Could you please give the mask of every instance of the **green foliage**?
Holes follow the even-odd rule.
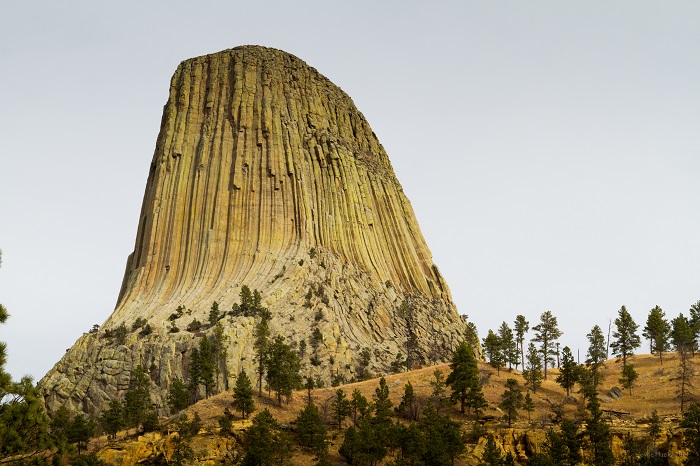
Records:
[[[146,323],[145,325],[139,333],[139,336],[147,336],[153,333],[153,330],[150,324]]]
[[[544,369],[544,378],[546,381],[547,375],[547,368],[554,360],[556,342],[562,333],[558,328],[557,319],[552,315],[551,311],[547,311],[540,315],[540,323],[533,327],[535,334],[532,341],[541,343],[539,351],[542,355],[542,361]]]
[[[504,366],[505,359],[503,354],[501,341],[497,335],[490,329],[487,336],[483,340],[483,347],[491,365],[497,369],[499,376],[500,374],[500,368]]]
[[[632,389],[639,375],[634,368],[634,365],[630,364],[623,367],[621,377],[618,379],[619,381],[625,389],[629,389],[631,396],[632,392]]]
[[[268,384],[272,390],[276,392],[279,406],[282,402],[282,395],[290,396],[294,389],[302,388],[302,377],[300,374],[301,364],[298,355],[291,349],[289,345],[285,344],[283,336],[277,336],[270,347],[268,355],[266,378]]]
[[[148,413],[154,409],[149,390],[150,380],[146,371],[143,367],[139,365],[131,372],[129,388],[125,394],[124,399],[124,414],[127,428],[137,428],[142,424]]]
[[[484,452],[481,457],[482,464],[492,466],[500,466],[503,461],[503,456],[501,448],[496,445],[495,440],[493,434],[488,433],[487,437],[487,441],[485,447]]]
[[[500,350],[504,366],[506,363],[511,369],[514,365],[517,367],[519,363],[519,354],[517,348],[517,343],[513,332],[506,322],[504,320],[498,330],[498,335],[500,346]]]
[[[536,392],[537,388],[541,385],[543,377],[542,372],[542,360],[537,349],[532,342],[529,345],[526,360],[526,364],[523,371],[523,377],[526,381],[525,385],[532,387],[533,392]]]
[[[173,438],[174,441],[173,450],[170,460],[174,465],[181,466],[187,462],[194,459],[194,451],[189,442],[192,435],[192,429],[187,416],[183,414],[179,419],[177,423],[178,427],[178,435]]]
[[[251,381],[244,370],[242,368],[236,380],[236,382],[233,393],[233,402],[232,404],[235,409],[240,412],[243,419],[244,419],[255,410],[253,387]]]
[[[334,397],[331,403],[331,410],[333,418],[336,423],[339,430],[342,429],[342,423],[345,418],[350,415],[352,411],[352,407],[350,402],[347,398],[345,392],[341,389],[337,389]]]
[[[426,446],[419,458],[427,465],[439,465],[450,466],[454,464],[454,460],[462,454],[467,449],[462,435],[460,431],[460,425],[458,422],[451,420],[449,416],[440,416],[431,404],[428,404],[418,425],[419,430],[422,435],[422,443],[419,439],[419,446],[421,443]]]
[[[262,379],[266,372],[270,342],[269,340],[271,333],[269,328],[269,324],[267,316],[263,314],[255,329],[254,336],[254,347],[255,355],[254,359],[257,364],[258,384],[259,395],[262,395]]]
[[[178,319],[184,314],[185,308],[184,306],[180,305],[176,310],[175,312],[171,314],[168,318],[169,321],[173,322]]]
[[[80,454],[71,460],[71,466],[110,466],[106,462],[98,458],[94,452],[87,454]]]
[[[418,401],[411,383],[409,380],[404,387],[404,393],[400,403],[396,410],[397,413],[404,418],[410,420],[418,420],[418,412],[419,410]]]
[[[174,414],[186,408],[190,403],[190,392],[186,384],[182,382],[179,378],[174,379],[169,388],[167,398],[167,403],[170,409],[170,413]]]
[[[525,361],[524,338],[525,334],[529,331],[529,323],[523,315],[517,315],[514,325],[515,332],[515,336],[520,352],[522,366],[525,367]]]
[[[597,395],[594,390],[588,397],[587,408],[590,414],[587,420],[585,431],[589,439],[589,463],[598,466],[606,466],[614,464],[614,457],[611,445],[611,435],[608,426],[603,419],[603,415]]]
[[[524,398],[523,404],[522,408],[528,413],[528,421],[532,420],[531,419],[531,413],[535,411],[535,406],[534,402],[531,397],[529,392],[527,392]]]
[[[595,325],[587,336],[589,342],[586,363],[590,369],[592,377],[592,381],[594,389],[598,387],[603,378],[601,371],[605,364],[604,365],[607,355],[606,341],[601,328],[597,325]]]
[[[518,383],[516,379],[509,378],[506,382],[506,389],[501,396],[501,401],[499,404],[499,408],[503,411],[508,422],[508,427],[510,428],[513,420],[517,420],[517,412],[522,407],[523,401],[523,396]]]
[[[365,418],[369,414],[370,410],[370,405],[368,401],[356,387],[352,393],[350,402],[354,424],[357,424],[358,419]]]
[[[404,359],[403,355],[399,352],[400,353],[397,353],[395,358],[390,365],[392,373],[396,374],[404,371],[406,366],[406,362]]]
[[[683,445],[688,451],[688,455],[685,464],[690,465],[695,465],[700,464],[700,403],[692,403],[684,413],[683,411],[683,419],[680,426],[685,429],[683,433]]]
[[[323,422],[323,419],[317,407],[313,403],[309,403],[299,414],[296,420],[296,433],[297,442],[302,449],[312,452],[320,456],[326,455],[328,450],[326,435],[326,428]]]
[[[470,348],[477,348],[479,345],[479,340],[478,331],[476,325],[470,321],[466,323],[465,341]]]
[[[681,313],[678,317],[674,318],[671,323],[671,331],[670,335],[672,344],[675,349],[682,357],[684,353],[695,352],[695,335],[687,318]]]
[[[109,408],[101,413],[99,420],[102,426],[103,430],[107,433],[109,438],[115,439],[118,432],[127,425],[126,424],[123,404],[118,400],[111,400],[109,404]]]
[[[323,340],[323,336],[320,330],[317,327],[313,329],[311,340],[311,345],[314,351],[316,351],[319,345]]]
[[[245,432],[243,438],[246,453],[242,461],[242,466],[275,465],[288,464],[289,447],[289,443],[286,437],[282,432],[279,425],[268,410],[266,408],[252,419],[252,425]]]
[[[199,320],[195,318],[187,325],[186,330],[192,332],[200,330],[202,326],[202,324]]]
[[[547,456],[555,465],[572,466],[579,464],[583,459],[581,453],[582,441],[581,437],[578,433],[578,426],[570,420],[566,419],[561,423],[561,428],[559,432],[551,429],[546,433],[546,440],[543,446],[543,450]]]
[[[218,418],[218,422],[220,429],[220,436],[228,436],[232,434],[233,419],[233,415],[228,408],[225,408],[222,417]]]
[[[431,402],[435,408],[438,413],[445,406],[445,402],[446,384],[444,376],[440,369],[436,369],[433,373],[433,379],[429,382],[432,388],[431,398]]]
[[[0,387],[0,399],[4,400],[0,406],[0,460],[9,456],[41,449],[51,444],[48,432],[49,420],[43,408],[43,400],[40,393],[29,376],[25,376],[18,382],[12,383],[8,377],[2,382],[5,387]],[[4,369],[0,363],[0,372]]]
[[[211,308],[209,314],[208,319],[210,326],[214,326],[219,320],[222,317],[218,302],[214,301],[211,306]]]
[[[471,350],[466,343],[462,343],[457,348],[454,353],[450,364],[451,372],[448,376],[446,382],[452,388],[452,393],[450,398],[453,403],[459,402],[461,412],[465,413],[465,408],[474,409],[478,417],[481,410],[487,406],[479,380],[479,372],[476,360]]]
[[[362,419],[358,424],[357,428],[350,426],[346,431],[344,441],[339,449],[339,453],[349,461],[352,465],[369,466],[376,465],[383,460],[387,453],[387,449],[385,439],[381,435],[377,428],[371,423],[369,419]]]
[[[659,354],[660,362],[663,363],[662,358],[663,353],[670,350],[670,345],[669,341],[670,333],[670,324],[665,318],[665,314],[659,306],[655,306],[650,312],[647,318],[646,326],[644,328],[643,336],[650,340],[650,352],[653,354]]]
[[[132,331],[136,331],[138,329],[143,327],[148,323],[146,319],[140,317],[136,319],[132,325]]]
[[[614,355],[622,359],[623,363],[623,369],[627,364],[627,358],[635,353],[633,351],[641,345],[640,337],[637,333],[638,326],[634,321],[632,317],[624,305],[618,312],[618,316],[615,320],[616,331],[613,334],[614,341],[610,344]]]
[[[578,365],[575,361],[569,347],[565,346],[562,352],[562,358],[560,372],[555,381],[566,391],[568,397],[570,395],[570,391],[578,380],[578,372],[577,367]]]

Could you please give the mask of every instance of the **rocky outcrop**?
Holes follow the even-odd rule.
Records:
[[[83,335],[40,383],[49,411],[64,405],[95,414],[128,386],[130,371],[140,363],[150,371],[156,401],[162,405],[166,389],[174,378],[186,379],[190,351],[203,333],[183,331],[194,318],[205,323],[214,301],[224,313],[237,301],[243,284],[259,291],[272,314],[271,329],[293,345],[310,339],[317,328],[323,337],[310,365],[311,350],[304,355],[308,374],[328,379],[334,374],[353,378],[361,348],[371,348],[371,369],[384,372],[403,348],[410,329],[419,342],[415,352],[418,363],[443,360],[464,337],[465,325],[452,302],[450,291],[432,259],[413,212],[381,144],[348,95],[303,61],[282,51],[254,46],[244,46],[184,61],[173,76],[145,192],[134,250],[128,259],[116,309],[99,331]],[[221,320],[229,351],[217,387],[224,390],[241,368],[253,371],[252,345],[253,317],[228,316]],[[176,321],[182,332],[171,334],[169,316],[180,306],[186,311]],[[147,321],[153,333],[131,331],[134,323]],[[130,332],[117,338],[106,337],[122,324]],[[410,313],[398,310],[405,301]]]

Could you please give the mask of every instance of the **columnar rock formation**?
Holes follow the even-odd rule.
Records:
[[[83,335],[41,382],[49,409],[63,405],[95,413],[127,386],[131,369],[140,364],[149,369],[159,402],[173,378],[187,378],[189,352],[204,332],[184,332],[185,326],[194,319],[205,322],[214,301],[224,313],[238,300],[242,285],[259,290],[272,315],[271,332],[283,335],[292,346],[308,340],[316,328],[321,332],[324,342],[304,356],[309,373],[327,379],[333,374],[354,377],[361,348],[371,348],[371,370],[386,370],[399,352],[404,354],[408,328],[418,337],[417,361],[443,360],[464,335],[465,327],[455,308],[447,286],[431,258],[409,202],[393,172],[389,158],[365,119],[343,91],[301,60],[282,51],[254,46],[244,46],[184,61],[173,76],[145,192],[134,252],[129,257],[116,309],[99,331]],[[228,316],[220,321],[229,340],[226,366],[217,387],[224,390],[241,367],[253,371],[252,333],[256,322],[252,317]],[[175,323],[184,331],[171,334],[169,316],[181,305],[187,310]],[[130,330],[137,319],[145,319],[154,331],[147,336]],[[130,331],[121,342],[104,334],[123,324]],[[397,311],[405,300],[411,313]]]

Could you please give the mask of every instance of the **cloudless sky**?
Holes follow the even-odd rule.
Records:
[[[172,72],[183,59],[245,44],[267,45],[295,54],[349,93],[384,145],[414,209],[435,260],[449,284],[459,310],[476,323],[481,336],[521,313],[534,325],[543,311],[552,310],[564,333],[560,341],[585,355],[587,334],[596,323],[605,329],[623,303],[642,326],[649,310],[659,304],[671,318],[700,299],[700,226],[699,205],[700,143],[700,1],[368,1],[201,1],[51,1],[3,2],[0,18],[0,246],[4,257],[0,273],[0,300],[12,315],[0,332],[9,349],[8,369],[16,378],[29,373],[39,380],[84,331],[106,319],[114,308],[128,254],[133,250],[139,211]]]

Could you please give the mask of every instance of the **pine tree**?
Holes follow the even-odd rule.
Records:
[[[352,411],[352,407],[350,402],[347,398],[345,392],[341,389],[337,389],[334,397],[331,403],[331,410],[333,414],[333,419],[337,422],[338,430],[342,429],[342,423],[345,418],[350,415]]]
[[[614,355],[622,359],[623,363],[623,372],[627,362],[627,358],[635,353],[633,351],[641,345],[640,337],[637,334],[638,325],[634,321],[632,317],[624,305],[618,312],[618,316],[615,320],[616,331],[613,334],[614,341],[611,345]]]
[[[683,414],[683,419],[680,426],[685,429],[683,433],[683,446],[687,449],[688,453],[685,464],[688,465],[696,465],[700,464],[700,404],[696,403],[692,403],[689,407]]]
[[[146,415],[152,408],[152,402],[149,389],[150,379],[143,366],[139,365],[131,372],[129,388],[125,394],[124,399],[124,411],[126,426],[130,428],[138,428],[142,423]]]
[[[123,406],[119,400],[111,400],[109,404],[109,408],[101,413],[100,418],[100,422],[104,430],[108,435],[109,438],[116,439],[116,434],[126,425]]]
[[[695,336],[687,318],[681,313],[680,315],[671,321],[671,331],[670,335],[673,346],[678,353],[682,355],[684,353],[694,353],[695,349]]]
[[[478,416],[481,409],[485,407],[486,403],[479,380],[479,372],[476,360],[471,350],[465,342],[458,346],[453,355],[452,361],[450,364],[451,372],[448,376],[446,382],[452,389],[451,399],[452,403],[460,402],[460,410],[463,414],[466,408],[474,408]]]
[[[523,408],[528,414],[528,421],[531,421],[531,413],[535,411],[535,406],[534,401],[533,401],[529,392],[527,392],[525,396],[523,404]]]
[[[221,315],[218,302],[214,301],[212,304],[208,318],[209,324],[213,327],[218,321],[221,317]]]
[[[533,393],[535,393],[538,387],[541,385],[543,377],[542,372],[542,360],[538,351],[532,341],[529,345],[528,350],[525,369],[523,372],[523,377],[526,381],[526,385],[531,385]]]
[[[216,364],[211,342],[205,334],[200,341],[199,350],[200,363],[199,384],[204,386],[205,392],[205,398],[209,398],[213,393],[215,382]]]
[[[503,461],[503,457],[501,448],[496,445],[495,440],[493,434],[489,433],[487,436],[487,440],[484,451],[482,455],[481,460],[484,465],[493,466],[500,466]]]
[[[646,325],[644,329],[643,336],[650,340],[650,352],[653,354],[659,354],[660,362],[663,363],[662,357],[663,353],[670,350],[669,340],[670,332],[670,325],[666,319],[663,311],[659,306],[655,306],[648,315]]]
[[[606,466],[614,464],[615,461],[611,445],[611,435],[608,426],[603,419],[603,415],[597,395],[594,390],[589,397],[587,407],[591,415],[587,420],[585,432],[588,436],[590,444],[591,452],[589,463],[598,466]]]
[[[501,341],[497,335],[490,329],[487,336],[483,340],[483,348],[488,358],[491,365],[496,368],[499,375],[500,375],[500,368],[504,366],[504,356],[502,350]]]
[[[519,363],[519,355],[517,349],[517,344],[513,332],[504,320],[499,328],[498,333],[503,361],[503,365],[507,364],[510,370],[515,364],[516,368]]]
[[[91,419],[87,419],[81,414],[77,414],[73,419],[69,426],[67,437],[69,442],[76,445],[79,456],[83,450],[87,449],[88,443],[90,439],[94,434],[96,429],[95,423]]]
[[[423,416],[418,426],[423,438],[422,444],[425,445],[421,455],[421,461],[407,464],[424,465],[449,465],[454,464],[455,459],[459,456],[466,450],[466,446],[460,430],[460,424],[450,419],[450,417],[439,415],[430,402],[423,413]]]
[[[605,367],[604,361],[605,362],[607,353],[606,348],[605,338],[600,327],[596,324],[587,336],[589,342],[589,346],[587,354],[586,364],[590,367],[592,378],[593,388],[596,389],[602,380],[603,376],[601,372],[602,368]]]
[[[551,311],[547,311],[540,315],[540,323],[532,328],[535,332],[535,336],[532,340],[540,343],[540,352],[542,355],[542,361],[544,369],[544,379],[547,380],[547,368],[550,363],[553,362],[554,349],[556,346],[556,342],[562,333],[558,328],[557,319],[552,315]]]
[[[317,407],[313,403],[309,403],[299,414],[296,420],[296,435],[298,444],[304,449],[312,452],[320,456],[326,454],[328,447],[326,441],[326,428],[323,422],[323,419]]]
[[[262,396],[262,380],[267,370],[267,360],[270,343],[269,339],[271,334],[267,317],[266,316],[262,316],[256,327],[254,334],[254,339],[255,361],[258,365],[257,369],[258,377],[258,391],[259,396]]]
[[[499,404],[499,408],[504,412],[508,422],[508,427],[510,428],[513,420],[517,420],[517,411],[522,408],[523,400],[523,396],[518,383],[516,379],[509,378],[506,382],[506,389],[501,396],[501,401]]]
[[[517,315],[514,325],[516,339],[520,352],[522,367],[525,368],[525,361],[524,338],[525,334],[529,331],[529,323],[523,315]]]
[[[700,332],[700,300],[690,306],[689,313],[689,322],[694,334],[695,338],[695,344],[697,348],[698,335]]]
[[[431,387],[433,388],[431,396],[431,401],[437,412],[439,413],[445,402],[444,398],[446,390],[446,384],[444,376],[440,369],[436,369],[433,373],[433,378],[430,382]]]
[[[578,375],[577,366],[578,366],[574,360],[573,356],[569,347],[565,346],[562,353],[562,362],[559,375],[557,376],[556,381],[560,386],[566,390],[567,396],[570,396],[570,389],[573,388],[577,380],[577,373]]]
[[[241,369],[236,380],[236,382],[233,393],[233,402],[232,404],[235,409],[240,412],[243,419],[244,419],[255,410],[254,397],[254,393],[251,381],[248,377],[245,371]]]
[[[632,394],[632,388],[639,375],[634,368],[634,364],[630,364],[623,367],[621,376],[618,380],[625,389],[629,389],[631,396]]]
[[[353,424],[357,425],[358,419],[358,413],[360,418],[364,418],[369,412],[370,405],[368,401],[356,387],[353,391],[350,402],[352,411],[353,419]]]
[[[170,409],[170,414],[174,414],[185,409],[189,406],[190,398],[190,393],[186,385],[179,378],[174,379],[169,388],[167,398],[167,403]]]
[[[409,380],[404,387],[404,394],[400,403],[396,410],[403,418],[410,420],[418,420],[418,401],[411,383]]]
[[[276,392],[278,403],[281,407],[282,399],[282,395],[290,396],[293,390],[302,387],[302,377],[299,372],[301,368],[301,364],[298,355],[292,350],[290,346],[284,343],[284,339],[281,335],[276,337],[270,346],[268,355],[266,379],[270,389]]]
[[[202,371],[202,364],[198,347],[193,347],[190,353],[189,375],[188,388],[190,394],[191,404],[197,403],[198,399],[199,389]]]
[[[281,431],[278,423],[267,409],[265,409],[254,417],[251,426],[244,432],[244,444],[246,453],[241,464],[245,466],[253,466],[283,463],[288,460],[289,450],[289,444],[285,436]]]

